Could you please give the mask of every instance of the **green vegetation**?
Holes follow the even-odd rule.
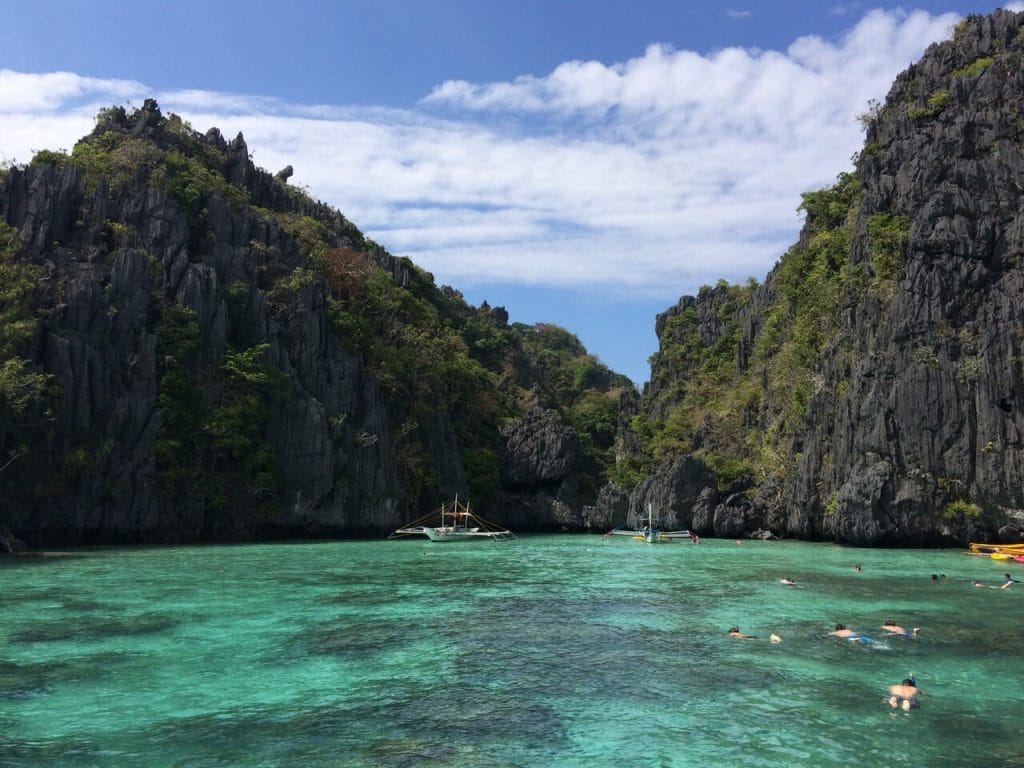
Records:
[[[37,322],[31,310],[30,301],[36,282],[40,279],[41,269],[17,259],[20,242],[17,231],[0,222],[0,473],[7,469],[28,452],[30,439],[38,433],[52,417],[52,409],[57,393],[57,383],[53,377],[35,371],[28,357],[28,349],[36,332]]]
[[[249,195],[243,188],[230,183],[223,175],[224,155],[218,149],[200,140],[177,115],[171,115],[161,123],[162,130],[154,136],[136,136],[119,127],[117,122],[118,110],[113,108],[100,113],[97,119],[97,131],[77,143],[70,154],[45,150],[36,153],[32,162],[50,164],[60,167],[71,165],[81,172],[87,189],[93,190],[102,182],[111,193],[141,177],[164,191],[180,205],[188,220],[194,246],[206,232],[205,212],[207,199],[212,194],[218,194],[237,205],[246,203]],[[137,111],[130,119],[139,117]]]
[[[47,164],[52,165],[58,168],[62,168],[69,163],[69,157],[66,151],[62,150],[40,150],[33,155],[32,164]]]
[[[957,376],[959,381],[964,384],[969,384],[979,379],[982,371],[983,361],[979,355],[964,355],[959,359],[957,369]]]
[[[202,389],[190,372],[198,368],[202,346],[200,333],[193,311],[176,305],[163,308],[155,330],[158,341],[158,406],[160,410],[161,424],[154,450],[162,480],[167,487],[177,490],[183,490],[192,485],[200,469],[195,460],[199,453],[202,429],[206,416]]]
[[[844,294],[855,295],[861,290],[859,271],[849,265],[850,240],[859,202],[859,181],[854,174],[843,173],[831,188],[804,194],[800,209],[807,215],[804,237],[783,256],[771,277],[774,296],[752,345],[740,346],[750,300],[759,286],[752,280],[741,286],[724,283],[702,289],[697,303],[706,309],[713,308],[717,334],[704,338],[697,306],[681,309],[664,323],[659,351],[652,360],[661,416],[652,420],[636,417],[632,425],[644,448],[644,469],[688,452],[703,458],[724,485],[745,475],[756,481],[787,474],[795,458],[790,451],[791,439],[800,429],[815,391],[815,372],[822,350],[834,345],[838,330],[838,313]]]
[[[488,307],[470,308],[456,291],[435,286],[432,277],[407,260],[404,265],[408,279],[401,287],[365,251],[344,247],[328,248],[318,230],[306,225],[299,241],[312,271],[299,270],[281,279],[270,292],[272,302],[280,306],[315,274],[325,281],[331,321],[346,346],[363,357],[368,367],[376,373],[387,397],[399,468],[415,505],[437,494],[439,481],[430,453],[431,433],[439,429],[439,419],[452,418],[474,498],[484,502],[497,490],[498,457],[496,451],[498,427],[520,414],[532,388],[540,392],[541,404],[559,410],[565,422],[579,431],[585,449],[599,469],[612,463],[611,451],[616,429],[618,388],[631,386],[587,353],[574,335],[553,325],[501,327],[495,323]]]
[[[328,268],[323,259],[327,249],[326,241],[328,234],[327,226],[323,223],[306,214],[288,212],[271,214],[276,218],[282,228],[294,237],[301,253],[309,262],[312,267],[322,271]]]
[[[826,516],[833,517],[838,513],[840,504],[838,493],[834,492],[830,496],[826,502],[824,511]]]
[[[950,96],[949,92],[945,90],[939,90],[932,93],[929,97],[927,103],[928,108],[932,111],[932,114],[937,114],[945,109],[948,104]]]
[[[269,345],[263,344],[248,349],[228,352],[218,371],[219,375],[213,394],[208,422],[204,425],[204,435],[209,441],[210,465],[215,469],[206,487],[212,507],[225,508],[253,499],[265,502],[277,495],[278,481],[272,449],[266,437],[266,429],[271,407],[282,401],[287,391],[287,377],[265,360]],[[263,504],[265,514],[274,508],[269,504]]]
[[[938,90],[930,94],[924,106],[916,105],[910,105],[907,109],[907,113],[910,118],[915,120],[923,118],[936,116],[944,110],[948,104],[950,96],[948,90]]]
[[[162,423],[154,451],[163,484],[170,490],[200,498],[208,509],[256,508],[268,513],[278,485],[273,455],[265,434],[270,408],[282,399],[286,391],[285,376],[265,361],[267,345],[228,351],[220,366],[213,366],[200,334],[194,312],[182,306],[172,305],[163,308],[155,328],[158,340],[159,409]]]
[[[857,120],[865,130],[880,119],[884,111],[884,103],[872,98],[868,102],[867,108],[865,112],[858,115]]]
[[[943,508],[942,517],[945,519],[953,519],[959,517],[977,518],[981,516],[982,510],[978,504],[961,499],[957,499],[947,503]]]
[[[872,269],[876,278],[875,283],[876,287],[893,285],[902,271],[905,260],[905,253],[909,235],[910,221],[905,217],[891,215],[887,213],[878,213],[868,217],[868,245],[870,252]]]
[[[990,65],[994,63],[994,59],[990,57],[980,57],[968,65],[960,68],[951,73],[952,78],[972,76],[979,74],[989,67]]]

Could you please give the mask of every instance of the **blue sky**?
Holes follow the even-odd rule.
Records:
[[[256,163],[273,172],[290,163],[296,171],[291,181],[338,209],[395,255],[407,255],[472,302],[506,306],[513,322],[556,322],[574,332],[603,362],[641,384],[649,377],[648,357],[655,351],[654,316],[704,284],[764,277],[799,233],[799,193],[831,183],[863,141],[856,115],[885,95],[893,78],[965,14],[991,12],[997,4],[981,2],[868,2],[631,0],[627,2],[456,0],[275,1],[5,0],[0,6],[0,162],[26,162],[36,149],[68,148],[91,129],[96,110],[112,104],[139,105],[149,96],[202,131],[217,125],[228,137],[243,132]]]

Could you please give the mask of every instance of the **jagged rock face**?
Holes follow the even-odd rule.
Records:
[[[579,439],[572,429],[563,425],[557,414],[550,410],[538,408],[527,414],[516,423],[502,430],[503,443],[501,447],[501,473],[508,486],[533,488],[558,484],[576,467],[580,459]]]
[[[405,495],[393,461],[385,404],[376,380],[328,327],[323,290],[310,283],[284,308],[270,309],[262,286],[267,269],[289,269],[302,263],[293,238],[269,220],[211,194],[204,213],[212,237],[200,251],[193,246],[185,213],[168,195],[140,178],[112,196],[103,183],[88,191],[77,169],[39,165],[8,171],[0,188],[0,217],[19,231],[27,259],[46,268],[37,302],[44,319],[33,363],[59,380],[63,399],[46,443],[17,465],[17,488],[32,489],[31,502],[17,493],[0,503],[3,520],[31,544],[107,541],[173,541],[277,535],[317,535],[388,531],[406,520]],[[222,355],[230,339],[243,346],[268,343],[268,359],[288,377],[288,396],[270,417],[267,429],[281,479],[276,512],[260,519],[227,511],[215,515],[186,498],[169,495],[159,484],[152,450],[161,425],[154,313],[173,303],[193,309],[206,346],[214,356]],[[226,176],[245,182],[255,203],[269,204],[288,199],[282,184],[252,166],[241,137],[228,144],[214,130],[205,138],[227,153]],[[456,492],[464,482],[457,450],[441,423],[434,450],[442,486]],[[67,445],[101,446],[77,468],[67,466]],[[131,132],[155,132],[160,112],[148,103]],[[113,228],[133,233],[130,245],[117,245]],[[232,287],[241,311],[229,312],[228,289]],[[274,266],[266,263],[266,253],[277,254]]]
[[[539,398],[562,359],[587,357],[577,338],[558,328],[544,329],[560,353],[533,371],[538,341],[523,345],[504,308],[473,310],[453,288],[435,286],[432,277],[368,240],[338,212],[286,187],[290,167],[273,176],[253,166],[242,134],[227,142],[216,128],[201,136],[149,100],[129,117],[120,107],[100,112],[94,133],[71,154],[45,153],[27,167],[0,171],[0,222],[17,230],[22,246],[8,266],[8,231],[1,232],[4,264],[20,276],[41,268],[44,278],[32,298],[28,322],[40,318],[32,350],[14,352],[32,374],[49,374],[59,385],[60,401],[23,451],[12,442],[26,431],[0,428],[0,447],[9,471],[0,468],[0,521],[31,545],[107,542],[156,542],[385,534],[443,500],[474,490],[485,497],[477,510],[518,530],[583,530],[583,506],[595,500],[604,460],[552,411],[536,411],[499,436],[498,409],[524,407],[503,398],[531,385]],[[502,332],[486,353],[406,359],[407,329],[427,335],[442,324],[457,345],[460,333],[485,333],[478,318]],[[491,399],[473,389],[504,364],[530,369]],[[624,386],[602,366],[592,366],[600,381],[587,383],[588,395]],[[430,377],[444,360],[447,376],[472,379],[464,392]],[[426,371],[415,408],[406,394],[413,371]],[[393,301],[388,323],[375,323],[375,302]],[[546,397],[573,417],[560,383]],[[463,464],[465,454],[481,475],[470,479]]]
[[[648,516],[648,506],[662,529],[686,529],[692,526],[695,510],[703,509],[697,502],[707,503],[708,494],[716,495],[715,477],[704,463],[690,456],[686,456],[679,459],[663,470],[648,477],[635,488],[630,498],[629,523],[635,527],[643,526]]]
[[[819,351],[804,422],[790,434],[791,466],[748,492],[749,501],[728,497],[713,510],[705,498],[694,513],[693,528],[722,535],[762,527],[776,534],[865,545],[925,545],[962,543],[972,538],[1024,536],[1024,126],[1024,14],[999,11],[985,18],[972,17],[956,28],[953,41],[931,46],[925,56],[897,79],[884,106],[872,116],[857,170],[862,189],[851,227],[847,271],[862,277],[844,284],[837,335]],[[672,319],[688,312],[702,345],[708,348],[721,338],[720,310],[729,290],[719,286],[684,299],[657,319],[660,338]],[[740,313],[736,367],[745,369],[769,307],[777,298],[778,268],[754,291]],[[677,357],[657,364],[644,396],[647,413],[657,419],[673,405],[672,385],[690,376],[692,360]],[[907,229],[897,258],[883,263],[872,229],[880,220],[901,222]],[[773,404],[763,391],[752,413],[737,420],[740,428],[765,430]],[[704,444],[700,429],[692,436],[692,449],[699,452]]]
[[[0,554],[14,554],[26,551],[26,545],[21,540],[14,536],[10,529],[4,526],[0,526]]]
[[[579,438],[573,429],[565,425],[554,411],[536,407],[515,423],[502,429],[499,447],[500,470],[503,488],[501,507],[504,525],[529,530],[567,531],[583,529],[583,500],[580,487],[585,468]]]
[[[1003,11],[963,23],[950,43],[932,46],[921,61],[898,78],[880,115],[870,127],[859,168],[863,186],[857,232],[851,250],[851,264],[870,263],[869,220],[877,212],[901,216],[910,220],[904,265],[889,297],[849,303],[837,348],[850,350],[849,363],[825,359],[823,392],[812,406],[803,452],[792,486],[791,528],[804,535],[819,526],[822,534],[858,544],[959,542],[1019,518],[1024,502],[1024,385],[1021,350],[1024,343],[1024,125],[1023,15]],[[949,502],[959,499],[978,505],[983,514],[977,519],[948,515]],[[833,509],[818,520],[801,519],[800,508]],[[844,396],[836,397],[840,382],[848,382]]]
[[[132,223],[140,239],[131,247],[103,251],[91,232],[75,233],[74,222],[83,193],[78,171],[33,165],[24,171],[12,170],[5,181],[3,213],[29,244],[29,259],[50,265],[51,280],[44,288],[50,307],[39,346],[42,368],[60,378],[64,400],[51,439],[53,452],[67,442],[98,442],[110,448],[97,471],[75,479],[68,490],[50,495],[45,509],[14,506],[6,516],[12,526],[34,541],[120,540],[187,540],[208,537],[245,538],[270,532],[316,534],[374,529],[400,524],[404,513],[402,493],[390,460],[385,408],[374,380],[327,329],[323,294],[310,285],[284,318],[270,315],[263,293],[257,289],[259,263],[250,256],[255,244],[298,262],[293,239],[245,210],[233,210],[223,199],[211,198],[207,213],[217,244],[205,254],[191,253],[186,219],[169,197],[148,187],[111,204],[99,189],[86,203],[85,221],[112,221]],[[289,404],[271,417],[270,431],[283,480],[281,512],[256,531],[248,521],[219,521],[213,529],[205,513],[159,494],[151,452],[158,429],[156,340],[149,321],[155,299],[192,308],[209,349],[222,354],[229,335],[270,343],[269,357],[288,374],[292,386]],[[224,289],[233,283],[248,286],[243,316],[231,323]],[[41,480],[54,455],[18,471]],[[331,427],[344,414],[341,430]],[[91,262],[79,257],[94,250]]]
[[[583,507],[583,523],[586,530],[593,532],[606,532],[617,527],[622,527],[627,524],[629,513],[629,495],[624,490],[613,484],[608,484],[602,488],[595,505]]]

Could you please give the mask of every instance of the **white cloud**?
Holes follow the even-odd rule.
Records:
[[[448,82],[438,86],[416,110],[405,111],[324,105],[309,107],[265,97],[193,91],[151,93],[138,82],[97,80],[66,73],[32,75],[0,70],[0,159],[26,161],[33,149],[67,147],[90,130],[97,107],[154,96],[165,112],[176,111],[200,131],[216,125],[229,138],[242,131],[257,163],[272,172],[290,163],[296,171],[292,181],[334,206],[394,254],[408,255],[443,281],[461,287],[492,282],[594,287],[670,301],[706,282],[763,275],[797,236],[799,193],[831,183],[863,141],[856,117],[872,98],[883,99],[894,77],[931,42],[946,37],[958,16],[872,11],[837,42],[805,36],[781,52],[727,48],[706,56],[653,44],[641,56],[622,63],[565,62],[545,77],[523,76],[505,83]]]
[[[752,17],[753,13],[749,10],[745,10],[727,9],[726,14],[730,17],[734,19],[743,19],[747,18]]]
[[[0,68],[0,162],[27,162],[35,150],[44,149],[70,149],[76,140],[91,131],[96,113],[102,107],[142,98],[145,88],[141,84],[131,81],[89,78],[66,72],[30,74]]]
[[[41,74],[26,74],[0,68],[0,114],[53,112],[65,109],[71,105],[89,105],[95,103],[98,96],[103,100],[114,97],[122,101],[138,98],[145,88],[135,81],[109,80],[83,77],[72,73],[60,72]]]

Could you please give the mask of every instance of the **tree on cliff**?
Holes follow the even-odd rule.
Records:
[[[38,430],[53,414],[48,410],[54,390],[54,377],[34,371],[26,353],[36,333],[36,321],[30,309],[30,298],[40,270],[35,266],[19,262],[15,259],[20,243],[16,230],[0,223],[0,472],[6,470],[29,451],[29,437],[33,430]]]

